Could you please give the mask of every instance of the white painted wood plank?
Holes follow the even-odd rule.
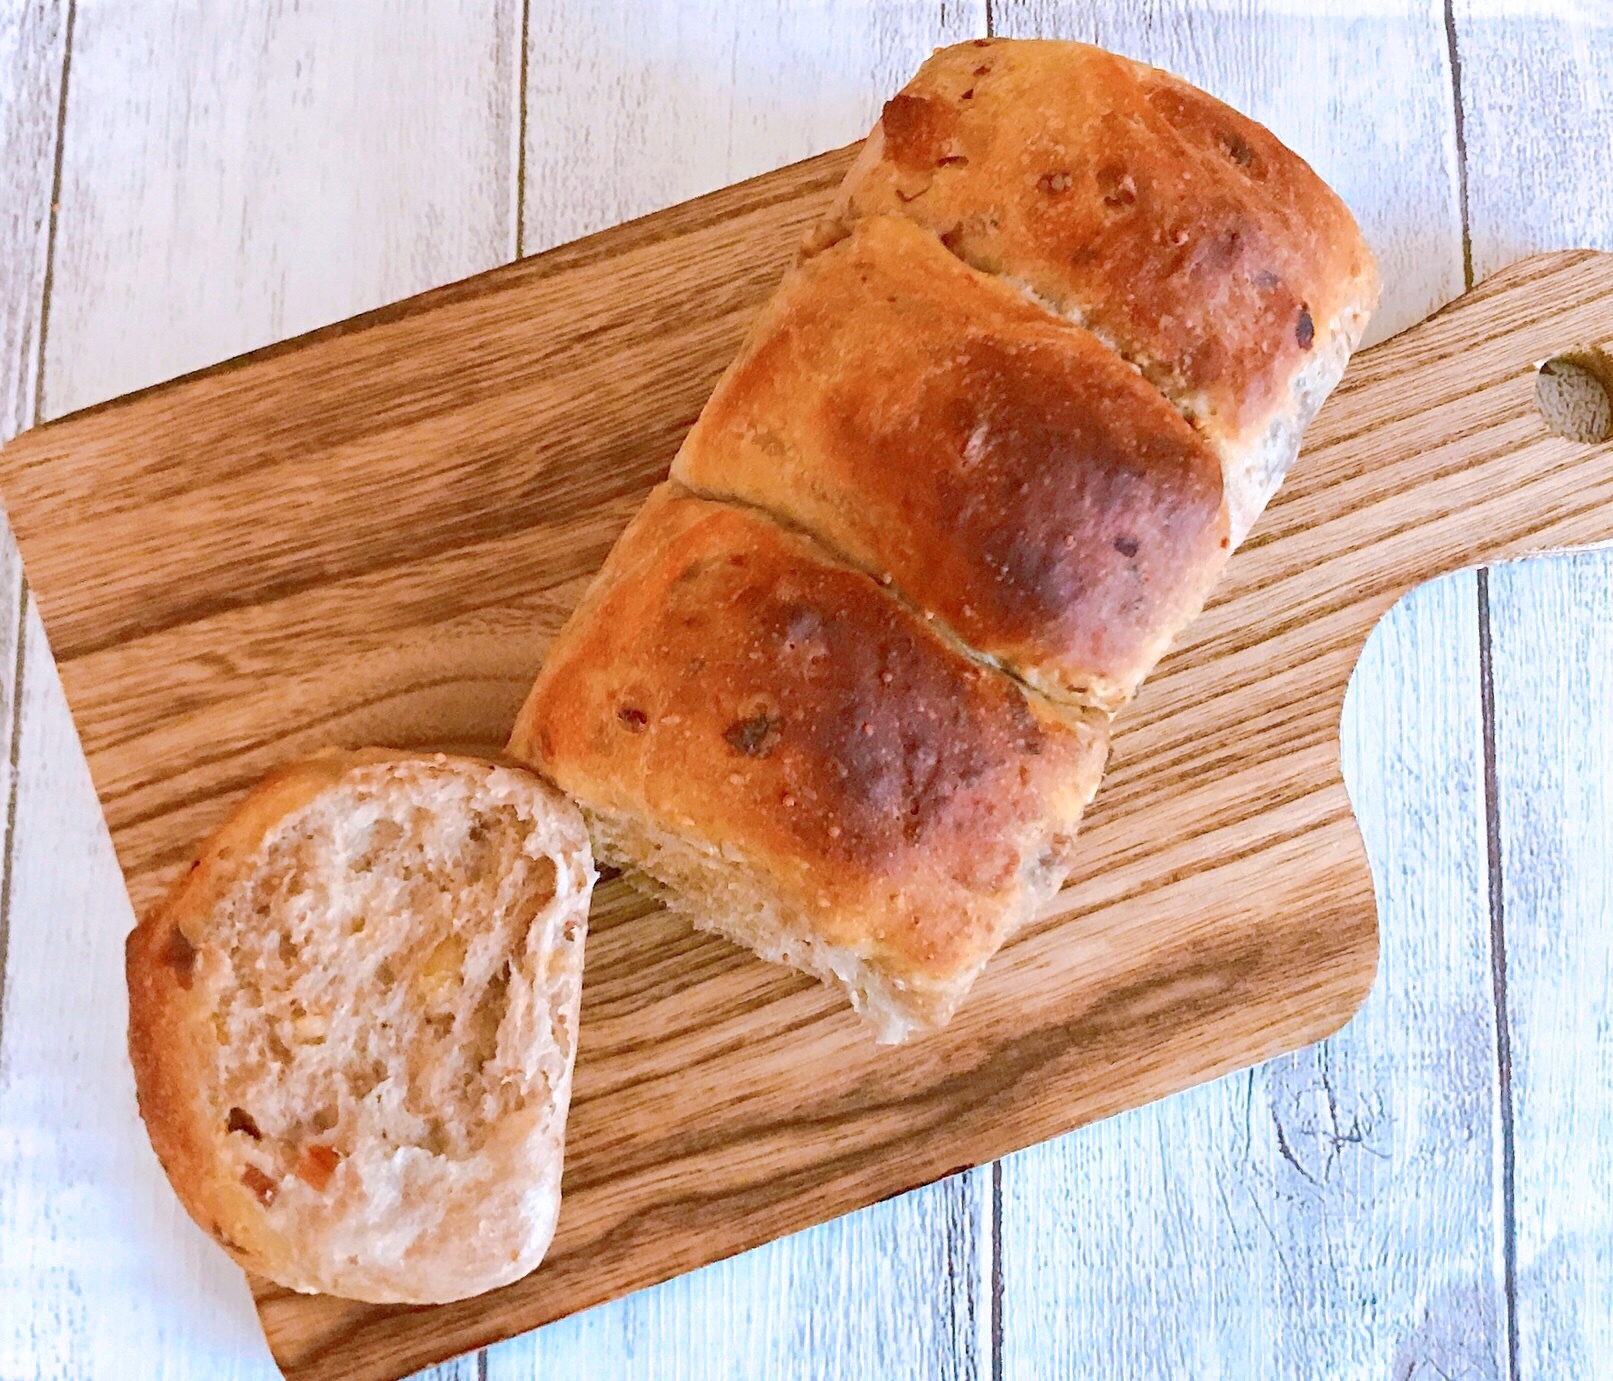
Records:
[[[241,0],[203,4],[166,0],[130,5],[85,0],[79,7],[69,86],[54,283],[47,337],[44,414],[55,416],[493,266],[514,253],[521,0],[356,0],[309,6],[286,0]]]
[[[521,17],[519,0],[300,7],[282,3],[108,5],[81,0],[74,23],[41,410],[53,415],[503,261],[514,251]],[[5,1232],[0,1299],[0,1376],[255,1378],[274,1374],[240,1274],[186,1219],[165,1184],[136,1118],[126,1057],[122,940],[133,921],[38,621],[29,624],[19,762],[8,996],[0,1053],[0,1216]],[[470,1381],[475,1358],[436,1375]]]
[[[639,4],[568,2],[531,13],[524,248],[535,250],[861,137],[890,96],[934,46],[984,33],[984,6],[882,0],[878,5],[765,3]],[[939,1381],[984,1376],[991,1314],[983,1264],[990,1211],[990,1171],[978,1171],[894,1200],[488,1350],[488,1381],[575,1375],[606,1381],[712,1381],[760,1377],[831,1381]]]
[[[1384,291],[1366,341],[1378,341],[1413,324],[1464,289],[1452,90],[1440,0],[1217,0],[1155,0],[1121,6],[1090,0],[995,0],[994,32],[1007,35],[1079,38],[1173,70],[1265,124],[1310,162],[1347,202],[1380,260]]]
[[[1483,792],[1473,577],[1420,590],[1384,620],[1356,671],[1343,728],[1347,776],[1378,881],[1383,947],[1379,983],[1356,1022],[1325,1044],[1010,1159],[1003,1164],[1003,1374],[1250,1377],[1501,1375],[1504,1361],[1493,1151],[1495,1046],[1485,897]],[[1264,121],[1345,195],[1381,257],[1386,289],[1374,339],[1407,326],[1462,289],[1462,261],[1454,118],[1443,21],[1437,3],[1380,4],[1347,19],[1343,7],[1243,3],[1217,6],[999,5],[998,31],[1058,33],[1092,40],[1173,69]]]
[[[1123,1375],[1132,1378],[1494,1377],[1504,1374],[1492,1156],[1494,1038],[1484,867],[1484,812],[1473,577],[1463,575],[1415,591],[1370,639],[1345,709],[1346,776],[1375,868],[1383,942],[1378,983],[1355,1021],[1326,1043],[1013,1157],[1003,1164],[1004,1376]]]
[[[13,5],[0,12],[0,445],[33,423],[40,358],[40,324],[48,276],[48,247],[59,103],[66,39],[66,5],[53,0]],[[11,746],[13,741],[21,586],[20,560],[8,525],[0,512],[0,1037],[3,1041],[5,978],[8,963],[10,846],[12,810]],[[3,1261],[0,1257],[0,1290],[3,1286]]]
[[[1260,110],[1258,101],[1242,97],[1236,94],[1228,87],[1222,87],[1222,93],[1227,95],[1261,114],[1281,133],[1309,154],[1318,165],[1324,174],[1344,186],[1348,196],[1347,178],[1341,177],[1337,170],[1329,169],[1322,158],[1312,149],[1308,148],[1293,131],[1284,129],[1278,119],[1268,113],[1264,113]],[[1391,75],[1402,70],[1402,65],[1397,65],[1392,48],[1385,50],[1384,61],[1378,64],[1377,69],[1373,69],[1370,63],[1364,68],[1354,69],[1360,72],[1369,72],[1374,82],[1381,86],[1410,86],[1411,82]],[[1407,305],[1401,305],[1402,298],[1392,297],[1389,302],[1389,311],[1384,319],[1399,324],[1404,324],[1396,321],[1394,314],[1398,312],[1413,314],[1418,311],[1415,294],[1408,291],[1403,300]],[[1352,203],[1356,208],[1375,240],[1382,248],[1384,244],[1384,240],[1376,229],[1370,213],[1357,196],[1352,196]],[[1405,255],[1408,266],[1413,268],[1417,267],[1418,256],[1415,252],[1416,241],[1415,236],[1425,230],[1427,226],[1411,226],[1408,235],[1407,244],[1412,247],[1407,250]],[[1433,219],[1438,220],[1444,215],[1444,206],[1435,206],[1433,213],[1428,210],[1430,204],[1425,197],[1422,199],[1415,199],[1410,203],[1417,208],[1416,213],[1418,217],[1432,216]],[[812,1356],[794,1356],[789,1363],[795,1366],[799,1374],[806,1375],[814,1375],[819,1374],[812,1366]],[[693,1318],[697,1321],[693,1326],[697,1331],[701,1323],[709,1325],[710,1316],[699,1313],[699,1306],[693,1304],[685,1307],[693,1312],[688,1316]],[[1381,176],[1385,171],[1392,172],[1400,172],[1401,170],[1399,166],[1391,161],[1371,170],[1374,176]],[[638,1364],[642,1367],[653,1361],[656,1355],[653,1349],[646,1352],[642,1348]],[[1441,252],[1439,270],[1449,277],[1449,257],[1448,252]],[[1183,70],[1187,70],[1187,64],[1179,61],[1173,63],[1170,58],[1162,54],[1154,54],[1155,60],[1164,61]],[[1480,247],[1483,242],[1481,237],[1476,231],[1474,240],[1475,246],[1475,257],[1477,261],[1483,263],[1483,255],[1480,251]],[[223,353],[230,349],[240,348],[247,344],[257,343],[256,339],[248,339],[241,342],[227,345],[224,351],[215,351],[215,353]],[[604,1311],[595,1311],[595,1313],[585,1317],[583,1321],[578,1321],[579,1325],[586,1324],[593,1326],[597,1320],[597,1316]],[[1238,20],[1236,16],[1228,17],[1223,15],[1218,22],[1229,27],[1236,24]],[[381,299],[375,297],[369,301],[360,301],[354,306],[345,308],[342,310],[353,310],[365,305],[370,305],[370,301]],[[706,1276],[713,1276],[729,1268],[725,1266],[714,1268],[711,1272],[702,1273]],[[87,401],[91,397],[98,396],[92,387],[86,391],[83,401]],[[534,248],[545,242],[540,235],[527,247]],[[675,200],[678,196],[685,195],[685,192],[679,191],[666,197],[665,200]],[[1162,36],[1168,38],[1170,29],[1166,23],[1160,31]],[[636,209],[646,209],[661,202],[657,200],[651,200],[644,206]],[[1412,141],[1402,141],[1402,149],[1412,150]],[[53,395],[50,404],[51,412],[59,411]],[[1471,107],[1468,112],[1468,117],[1470,132],[1474,117]],[[528,224],[530,228],[533,224],[532,211],[529,206],[528,213]],[[1385,256],[1385,264],[1387,270],[1390,266],[1390,256],[1386,251]],[[0,1095],[0,1115],[3,1115],[4,1106],[3,1095]],[[546,1338],[560,1331],[556,1329],[552,1329],[542,1336]],[[198,363],[205,362],[205,357],[199,355],[197,359],[189,363]],[[1378,106],[1369,106],[1362,108],[1374,109],[1375,119],[1378,115]],[[663,1328],[657,1336],[666,1338],[668,1330]],[[1534,247],[1528,243],[1526,238],[1517,242],[1527,247]],[[1578,189],[1575,193],[1583,199],[1588,194]],[[327,318],[312,318],[308,321],[300,323],[301,325],[312,324],[314,320]],[[854,127],[850,134],[844,137],[854,137],[859,130]],[[1431,302],[1438,293],[1437,291],[1429,296],[1427,300]],[[328,316],[341,315],[342,311],[335,311],[328,314]],[[679,1287],[670,1286],[665,1288],[668,1293]],[[0,1057],[0,1070],[4,1070],[4,1060]],[[1161,22],[1156,14],[1155,19],[1156,26],[1160,26]],[[1459,610],[1452,613],[1451,618],[1459,617]],[[649,167],[649,173],[654,175],[656,171],[654,167]],[[1008,1305],[1011,1312],[1013,1308],[1013,1300],[1011,1298]],[[1405,281],[1405,276],[1403,275],[1395,281],[1400,282]],[[1095,1129],[1095,1132],[1087,1135],[1093,1135],[1106,1129]],[[1573,186],[1571,183],[1559,182],[1559,185]],[[244,217],[241,222],[241,227],[247,226]],[[1386,916],[1386,934],[1390,918]],[[716,180],[723,181],[730,180],[725,176]],[[826,143],[838,142],[834,139],[824,141]],[[11,1222],[9,1216],[0,1221]],[[393,296],[397,293],[387,293],[382,296]],[[167,371],[159,370],[152,377]],[[529,164],[531,161],[531,150],[529,145]],[[204,97],[208,94],[203,90],[200,97]],[[833,1229],[825,1229],[821,1232],[828,1233]],[[140,348],[144,348],[145,342],[141,341]],[[1205,80],[1201,73],[1197,79]],[[1435,238],[1440,236],[1430,236],[1430,242]],[[1237,41],[1234,34],[1232,39],[1227,41]],[[1360,697],[1357,695],[1357,706],[1360,702]],[[640,1298],[649,1300],[650,1296],[645,1296]],[[642,1374],[654,1374],[653,1370]],[[800,152],[811,152],[810,148]],[[1478,205],[1477,196],[1473,204]],[[1379,106],[1383,103],[1380,95]],[[1064,1265],[1058,1269],[1068,1269]],[[685,1323],[684,1327],[690,1327],[689,1323]],[[561,1325],[562,1329],[571,1325]],[[406,291],[410,288],[405,288],[398,291]],[[749,1261],[755,1258],[746,1258],[744,1260]],[[690,1371],[691,1375],[700,1374]],[[787,156],[796,156],[794,152]],[[1586,235],[1582,235],[1578,238],[1586,238]],[[198,275],[199,281],[203,281],[200,275]],[[877,1213],[882,1210],[874,1210],[873,1213]],[[739,1264],[730,1262],[730,1266]],[[499,1354],[495,1353],[493,1357],[497,1358]],[[1291,1142],[1290,1149],[1295,1149]],[[1600,69],[1605,73],[1606,67]],[[1477,177],[1475,177],[1475,187],[1477,184]],[[700,190],[700,188],[693,188],[690,190]],[[1184,1102],[1187,1100],[1175,1100],[1179,1102]],[[1468,80],[1472,81],[1471,73]],[[1188,75],[1194,75],[1190,70]],[[718,86],[720,90],[720,84],[712,83]],[[741,171],[750,171],[750,169],[744,169]],[[114,388],[106,391],[116,391]],[[697,1277],[693,1280],[698,1280],[702,1277]],[[1345,119],[1351,118],[1346,114]],[[587,201],[586,195],[582,200]],[[1439,234],[1443,236],[1443,229]],[[534,16],[535,22],[538,16]],[[68,406],[65,402],[62,406]],[[1319,1144],[1325,1146],[1325,1142]],[[1303,1155],[1299,1157],[1303,1161]],[[1013,1180],[1010,1179],[1010,1187]],[[1395,627],[1392,622],[1391,628]],[[1605,142],[1602,148],[1606,147]],[[580,224],[578,228],[582,228]]]
[[[0,1301],[0,1375],[8,1377],[163,1377],[242,1381],[275,1375],[255,1325],[243,1277],[189,1221],[168,1188],[138,1121],[124,1043],[126,1003],[122,970],[122,938],[134,922],[49,655],[29,657],[24,682],[15,857],[11,882],[11,958],[0,1065],[0,1214],[5,1233]],[[43,633],[35,616],[25,634],[33,649],[42,649]]]
[[[1613,1354],[1613,1033],[1606,1014],[1613,987],[1613,630],[1613,554],[1602,552],[1498,568],[1490,576],[1497,802],[1511,1082],[1516,1353],[1518,1377],[1598,1375]],[[1485,0],[1457,0],[1455,18],[1463,91],[1474,272],[1483,277],[1523,253],[1578,245],[1613,249],[1613,191],[1605,174],[1613,135],[1613,16],[1600,6],[1564,6],[1532,15]]]
[[[1550,568],[1498,567],[1490,576],[1506,981],[1514,1136],[1517,1349],[1519,1377],[1589,1377],[1602,1374],[1613,1357],[1613,1027],[1608,1014],[1613,988],[1613,669],[1613,582],[1607,557],[1599,553],[1553,561]]]
[[[600,0],[557,0],[531,7],[528,55],[526,168],[523,249],[528,254],[855,140],[867,133],[887,97],[900,87],[935,46],[985,33],[986,0]]]
[[[0,443],[31,423],[38,368],[39,324],[44,293],[59,100],[66,32],[66,4],[43,0],[39,3],[13,3],[0,10],[0,185],[4,194],[0,199]],[[0,649],[0,662],[11,663]]]
[[[1475,279],[1482,279],[1524,254],[1579,246],[1613,250],[1613,181],[1606,176],[1613,125],[1613,10],[1598,0],[1581,0],[1526,6],[1494,0],[1452,0],[1462,80],[1470,230]]]

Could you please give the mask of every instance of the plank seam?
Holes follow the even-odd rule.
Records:
[[[950,1366],[944,1374],[953,1381],[979,1381],[978,1358],[978,1312],[979,1244],[978,1177],[972,1168],[938,1182],[943,1198],[940,1233],[946,1290],[944,1312],[940,1321]]]
[[[61,190],[72,41],[76,14],[76,0],[69,0],[65,27],[48,222],[45,266],[41,294],[40,321],[32,423],[37,426],[45,415],[45,393],[46,342],[51,301]]]
[[[27,615],[29,596],[26,573],[22,573],[17,603],[16,648],[13,669],[13,687],[10,720],[9,771],[3,845],[0,849],[0,1058],[4,1051],[5,978],[9,951],[9,927],[14,858],[15,825],[18,796],[22,708],[24,697],[24,677]]]
[[[1003,1208],[1002,1203],[1002,1160],[991,1163],[991,1271],[990,1294],[990,1381],[1004,1381],[1004,1279],[1002,1239]]]
[[[9,766],[10,775],[0,854],[0,1056],[3,1052],[6,975],[9,952],[9,927],[18,779],[21,714],[25,677],[24,655],[29,594],[26,573],[22,571],[14,607],[16,636],[10,721]],[[41,287],[38,336],[30,426],[38,426],[43,418],[46,348],[61,190],[71,51],[77,0],[68,0],[54,146],[44,272]]]
[[[1461,68],[1454,11],[1454,0],[1444,0],[1444,21],[1452,81],[1459,203],[1464,287],[1471,290],[1474,285],[1473,257],[1471,240],[1467,158]]]
[[[995,21],[993,0],[984,0],[984,15],[986,36],[995,37]]]
[[[530,21],[530,0],[522,0],[520,37],[516,172],[514,258],[524,258],[524,231],[527,133],[528,129],[528,52]]]
[[[1502,1259],[1505,1314],[1504,1325],[1508,1381],[1517,1381],[1519,1370],[1516,1294],[1515,1148],[1512,1100],[1512,1068],[1507,1000],[1504,900],[1491,624],[1487,567],[1477,571],[1477,598],[1488,900],[1495,1019],[1502,1206]]]

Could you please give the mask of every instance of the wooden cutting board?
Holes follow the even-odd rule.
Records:
[[[257,1287],[258,1309],[273,1352],[290,1378],[393,1378],[1329,1034],[1351,1015],[1371,985],[1378,950],[1372,880],[1340,774],[1338,733],[1344,689],[1368,632],[1401,593],[1460,566],[1613,537],[1613,450],[1552,436],[1536,407],[1536,363],[1562,350],[1613,338],[1613,257],[1573,252],[1523,261],[1418,328],[1363,355],[1311,431],[1302,459],[1201,617],[1124,716],[1108,776],[1086,820],[1076,875],[1051,912],[1007,947],[946,1033],[901,1049],[875,1047],[841,1001],[813,983],[683,927],[612,880],[596,893],[560,1228],[547,1262],[529,1279],[480,1299],[426,1310],[369,1306]],[[146,905],[242,791],[275,763],[329,742],[498,748],[552,636],[681,438],[854,151],[841,150],[498,271],[28,432],[0,452],[0,484],[136,906]]]

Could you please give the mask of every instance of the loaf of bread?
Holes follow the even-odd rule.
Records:
[[[696,499],[672,483],[658,488],[629,527],[549,655],[510,742],[511,755],[539,763],[560,787],[582,803],[601,856],[633,861],[670,908],[773,959],[844,985],[856,1006],[888,1041],[944,1021],[1001,941],[1058,890],[1081,813],[1097,784],[1108,742],[1102,716],[1062,715],[1013,681],[967,655],[939,626],[916,616],[868,575],[837,560],[815,541],[748,509]]]
[[[1100,773],[1109,722],[1195,612],[1295,457],[1302,429],[1340,375],[1376,298],[1376,265],[1342,202],[1266,130],[1169,75],[1081,44],[984,40],[939,51],[885,110],[841,189],[680,450],[671,479],[633,523],[561,635],[522,712],[509,747],[580,801],[600,851],[700,925],[837,983],[888,1041],[944,1023],[995,948],[1056,891],[1070,868],[1073,830]]]
[[[128,937],[129,1045],[142,1115],[161,1163],[187,1211],[243,1266],[289,1288],[379,1302],[440,1303],[516,1280],[537,1266],[554,1232],[579,1009],[581,969],[593,870],[586,830],[575,808],[527,770],[477,760],[371,751],[323,754],[278,773],[256,789],[209,842],[170,896]]]

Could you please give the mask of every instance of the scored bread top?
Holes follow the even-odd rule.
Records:
[[[620,540],[551,651],[517,722],[509,752],[539,767],[597,819],[636,821],[642,838],[695,843],[742,884],[811,922],[814,940],[847,952],[903,983],[942,983],[973,974],[1023,914],[1046,876],[1062,877],[1073,832],[1101,771],[1107,733],[1101,724],[1062,716],[1008,678],[972,660],[865,574],[836,561],[816,543],[752,510],[701,500],[668,483],[655,491]],[[704,920],[744,910],[746,900],[712,896]],[[654,844],[635,860],[655,875]]]
[[[455,1300],[508,1282],[535,1267],[553,1234],[578,1016],[582,955],[593,872],[586,832],[576,809],[526,769],[473,759],[367,750],[318,755],[267,778],[203,848],[189,873],[128,937],[129,1045],[141,1112],[160,1161],[188,1212],[242,1265],[287,1287],[385,1303]]]
[[[1247,480],[1259,494],[1230,493],[1237,542],[1285,469],[1305,421],[1337,378],[1377,297],[1377,267],[1346,206],[1303,160],[1257,123],[1167,72],[1083,44],[1040,40],[980,40],[938,50],[890,102],[844,182],[831,216],[809,235],[808,250],[830,243],[863,216],[896,213],[928,228],[967,263],[1021,284],[1066,317],[1091,329],[1133,363],[1222,448],[1238,482],[1244,449],[1275,445],[1282,455],[1262,456]],[[1263,436],[1277,422],[1281,443]]]
[[[1054,698],[1116,710],[1195,613],[1224,564],[1229,544],[1220,461],[1159,391],[1095,337],[1051,315],[1008,284],[973,270],[909,220],[877,215],[785,277],[681,448],[672,475],[701,494],[742,499],[796,522],[942,619],[966,643]]]

